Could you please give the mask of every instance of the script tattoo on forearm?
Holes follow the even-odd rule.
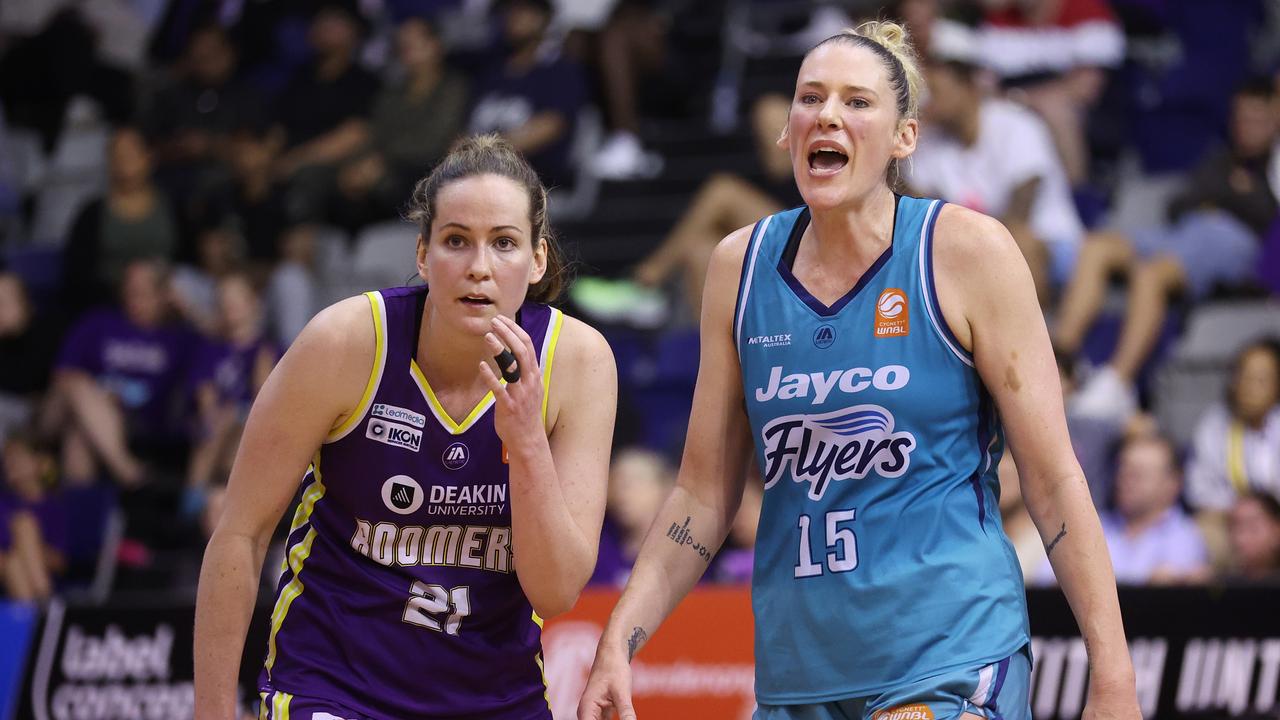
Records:
[[[710,563],[714,552],[710,547],[697,542],[693,538],[689,528],[691,517],[687,515],[683,525],[672,523],[666,534],[668,538],[679,545],[688,546],[698,554],[705,562]]]
[[[635,626],[627,642],[628,650],[628,663],[632,660],[640,645],[647,640],[647,634],[642,627]]]
[[[1048,543],[1046,547],[1046,555],[1051,554],[1054,549],[1067,533],[1065,522],[1062,525],[1060,530],[1053,540]]]

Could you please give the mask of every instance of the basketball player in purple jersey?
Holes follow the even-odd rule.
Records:
[[[260,678],[261,718],[305,720],[388,720],[406,718],[550,718],[541,660],[540,619],[569,610],[593,570],[602,518],[616,398],[616,371],[609,347],[598,332],[546,305],[560,287],[560,266],[546,222],[546,192],[529,165],[503,139],[486,135],[462,141],[414,191],[411,217],[420,223],[416,265],[426,287],[389,289],[342,301],[314,317],[272,373],[252,409],[231,478],[226,511],[207,548],[196,609],[196,718],[224,720],[235,718],[236,678],[264,554],[277,520],[298,493]]]

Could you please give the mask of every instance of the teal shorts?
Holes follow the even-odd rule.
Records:
[[[759,705],[752,720],[953,720],[967,713],[991,720],[1031,720],[1030,695],[1031,660],[1029,646],[1011,656],[980,668],[945,673],[894,688],[876,695],[822,703],[801,705]]]

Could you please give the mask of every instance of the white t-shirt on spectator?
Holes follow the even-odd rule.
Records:
[[[1004,215],[1015,189],[1034,177],[1040,179],[1030,218],[1031,229],[1042,242],[1079,245],[1085,231],[1074,206],[1066,176],[1047,129],[1040,118],[1021,106],[1002,99],[986,99],[980,108],[979,133],[973,145],[966,147],[935,125],[923,125],[915,153],[904,163],[907,180],[914,189],[998,218]]]
[[[1193,440],[1192,454],[1186,468],[1186,487],[1188,503],[1196,510],[1226,511],[1230,509],[1239,495],[1249,490],[1262,490],[1280,499],[1280,408],[1274,409],[1268,414],[1261,428],[1256,429],[1244,427],[1232,418],[1225,405],[1219,404],[1209,409],[1198,423]]]

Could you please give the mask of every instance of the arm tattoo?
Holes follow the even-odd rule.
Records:
[[[678,545],[688,546],[693,550],[707,563],[711,561],[713,554],[712,548],[695,541],[692,536],[689,528],[691,517],[687,516],[682,526],[673,522],[665,535]]]
[[[1067,533],[1065,523],[1063,523],[1060,530],[1053,540],[1046,545],[1046,555],[1051,554],[1054,549]]]
[[[627,642],[628,650],[628,663],[632,660],[640,645],[647,640],[648,636],[642,627],[635,626]]]

